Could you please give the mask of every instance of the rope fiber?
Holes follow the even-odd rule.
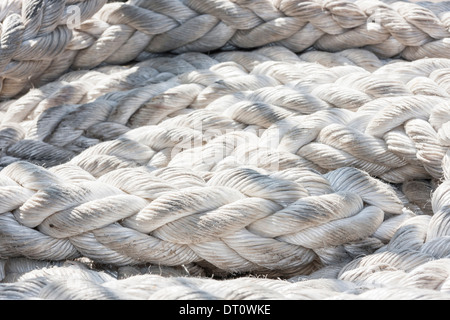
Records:
[[[39,0],[11,0],[0,3],[0,76],[2,80],[0,108],[0,299],[193,299],[339,299],[450,299],[450,58],[449,54],[450,14],[448,2],[333,1],[141,0],[110,2],[103,0],[67,1]]]

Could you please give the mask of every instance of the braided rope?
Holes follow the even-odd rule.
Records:
[[[309,173],[309,179],[301,172],[280,171],[280,175],[291,176],[283,179],[244,168],[221,171],[206,182],[192,172],[170,167],[150,172],[140,169],[120,169],[105,173],[97,181],[70,163],[49,171],[25,162],[17,162],[1,171],[2,207],[1,254],[3,258],[21,256],[53,260],[71,259],[81,254],[99,262],[120,265],[147,263],[166,265],[180,265],[205,261],[226,272],[262,272],[280,274],[310,273],[317,265],[330,264],[344,259],[346,255],[345,245],[350,243],[358,248],[358,241],[374,236],[370,243],[363,241],[360,245],[370,253],[381,246],[388,235],[376,232],[383,222],[385,213],[380,209],[395,215],[402,214],[402,204],[392,189],[360,171],[351,168],[330,173],[328,180],[314,172]],[[334,181],[340,179],[353,180],[347,185],[334,185]],[[295,175],[302,175],[303,184],[296,182]],[[65,177],[64,171],[70,172],[71,177]],[[330,253],[323,249],[334,248]],[[308,188],[315,191],[311,196]]]
[[[326,43],[340,51],[339,41],[359,30],[368,2],[326,2],[319,7],[313,2],[272,2],[274,10],[269,10],[267,1],[235,2],[224,1],[198,3],[194,1],[134,1],[95,6],[94,2],[85,2],[89,18],[76,32],[61,62],[50,67],[63,72],[71,66],[91,68],[103,63],[119,65],[137,58],[141,62],[127,66],[105,66],[92,70],[76,71],[0,105],[0,275],[0,297],[8,299],[38,298],[163,299],[259,298],[320,299],[387,298],[420,299],[448,298],[449,259],[450,147],[449,61],[442,46],[428,58],[408,54],[427,54],[447,40],[445,4],[428,10],[408,3],[378,4],[384,19],[377,31],[389,36],[380,42],[349,45],[366,49],[349,49],[337,52],[311,51],[297,55],[298,50],[287,45],[305,40],[301,31],[284,38],[290,26],[302,20],[303,26],[323,33],[309,45],[327,51]],[[208,55],[184,52],[220,40],[216,32],[230,37],[215,49],[252,48],[269,44],[279,44],[251,51],[224,51]],[[222,281],[184,276],[247,274],[292,277],[289,281],[247,278]],[[66,266],[61,262],[88,257],[110,275],[82,266]],[[36,20],[34,13],[44,8],[42,1],[27,1],[22,13]],[[22,10],[13,1],[4,5],[12,12]],[[404,59],[381,59],[372,52],[389,58],[394,51]],[[57,76],[47,72],[39,78],[44,83]],[[29,23],[28,35],[44,34]],[[259,32],[269,32],[264,42],[260,44]],[[24,256],[49,263],[16,259]],[[169,278],[151,275],[157,269]],[[233,32],[223,31],[233,21]],[[153,30],[150,39],[142,30]],[[170,47],[182,38],[181,47]],[[177,55],[152,53],[171,51]],[[79,295],[89,289],[91,296]]]
[[[105,67],[97,71],[68,74],[56,82],[35,90],[5,105],[0,135],[4,137],[2,166],[21,159],[48,166],[64,163],[90,146],[121,136],[144,145],[152,151],[148,164],[156,167],[183,166],[195,170],[211,171],[219,160],[229,161],[232,154],[235,161],[249,164],[262,165],[264,169],[282,164],[284,158],[287,166],[297,163],[324,172],[347,166],[355,167],[393,183],[402,183],[412,179],[440,179],[443,174],[441,165],[448,146],[437,138],[446,135],[449,105],[448,71],[450,67],[449,59],[429,59],[412,62],[394,61],[385,64],[367,51],[354,49],[332,54],[310,52],[297,56],[282,47],[271,47],[251,52],[220,53],[213,56],[194,54],[153,58],[129,68]],[[264,153],[276,151],[278,156],[264,166]],[[230,149],[225,152],[220,144],[211,139],[219,136]],[[208,153],[215,156],[208,168],[204,163]],[[247,144],[239,148],[238,142]]]
[[[340,51],[352,48],[365,48],[383,57],[401,56],[407,60],[416,60],[426,57],[449,58],[449,28],[448,1],[434,7],[405,2],[385,3],[378,1],[300,1],[296,0],[270,1],[241,1],[219,0],[163,1],[131,0],[126,3],[115,2],[105,4],[106,0],[67,1],[44,0],[15,0],[3,4],[2,12],[13,13],[3,18],[0,57],[0,75],[3,80],[0,97],[6,98],[13,97],[33,85],[39,85],[52,81],[71,68],[92,68],[102,64],[123,64],[138,59],[143,59],[155,53],[170,52],[207,52],[219,49],[255,48],[267,45],[277,45],[285,47],[294,52],[302,52],[311,47],[325,51]],[[79,25],[71,22],[75,18],[79,20]]]
[[[254,48],[270,44],[282,45],[295,52],[300,52],[312,46],[324,51],[337,51],[358,47],[366,47],[384,56],[390,57],[401,53],[405,59],[415,60],[426,56],[441,56],[448,46],[446,39],[449,35],[446,3],[434,8],[406,2],[396,2],[391,5],[377,1],[360,1],[356,3],[348,1],[335,2],[331,1],[217,1],[143,1],[137,0],[126,3],[115,3],[104,6],[95,17],[112,26],[119,25],[130,28],[129,35],[102,55],[111,62],[117,60],[123,52],[122,45],[138,44],[142,51],[153,52],[162,52],[173,51],[177,53],[195,51],[205,52],[224,47],[235,48]],[[105,26],[105,38],[101,35],[94,46],[99,46],[106,40],[109,27]],[[88,49],[85,54],[99,51],[94,49]]]
[[[86,98],[91,90],[73,91],[85,79],[97,79],[101,72],[66,75],[73,83],[47,86],[50,90],[36,90],[11,103],[5,111],[5,123],[23,124],[28,115],[32,124],[28,129],[34,139],[21,140],[6,149],[6,161],[13,161],[0,172],[4,182],[3,193],[4,257],[23,255],[39,259],[62,260],[82,255],[104,263],[123,265],[143,263],[178,265],[193,263],[213,265],[218,271],[268,273],[274,275],[309,273],[320,267],[351,259],[363,251],[368,254],[388,243],[395,230],[412,213],[403,211],[404,203],[392,189],[359,170],[345,167],[358,166],[358,162],[322,164],[331,154],[321,154],[313,161],[297,151],[318,143],[348,152],[362,162],[361,168],[384,178],[394,176],[399,183],[418,176],[417,170],[406,176],[387,175],[383,170],[389,165],[406,166],[405,154],[413,164],[422,163],[423,178],[440,178],[441,153],[434,163],[422,155],[415,145],[434,146],[440,122],[430,126],[434,108],[438,111],[448,107],[447,92],[441,89],[441,95],[417,94],[400,80],[391,81],[397,86],[389,90],[372,80],[394,71],[401,80],[402,69],[408,84],[419,74],[439,74],[448,67],[448,60],[431,59],[425,63],[389,63],[371,73],[361,67],[335,66],[328,68],[299,59],[313,59],[313,52],[298,56],[290,54],[291,62],[269,61],[270,56],[291,53],[285,49],[274,47],[250,53],[236,53],[231,60],[219,63],[204,55],[186,56],[197,63],[213,65],[208,69],[187,72],[180,57],[166,59],[166,65],[182,73],[176,77],[171,73],[156,84],[162,73],[145,67],[158,65],[167,73],[168,69],[160,64],[161,58],[151,59],[133,68],[138,79],[151,74],[151,84],[129,90],[129,83],[135,82],[129,69],[119,68],[117,79],[105,68],[108,81],[92,88],[91,103],[50,107],[61,93],[74,92],[74,103]],[[357,108],[339,109],[333,106],[346,104],[341,95],[331,95],[322,100],[314,97],[317,82],[326,87],[352,84],[367,96]],[[103,134],[113,132],[113,138],[77,153],[70,141],[79,140],[83,133],[94,130]],[[395,152],[379,139],[392,129],[401,137],[411,137],[412,151]],[[305,81],[313,88],[310,93],[299,83],[292,87],[291,79],[298,76],[295,66],[300,70],[313,66],[322,73]],[[54,152],[51,157],[62,163],[46,170],[20,160],[20,151],[41,164],[49,160],[48,149],[61,150],[61,159]],[[380,60],[364,51],[349,51],[340,55],[361,59],[366,66],[381,65]],[[262,142],[281,130],[281,140],[288,149],[271,150]],[[156,125],[141,122],[135,130],[131,118],[144,120],[143,114],[149,114]],[[433,130],[425,144],[422,131],[415,130],[419,123]],[[288,88],[295,99],[299,116],[289,106]],[[352,125],[358,121],[367,124],[365,134]],[[210,75],[229,69],[222,81]],[[194,78],[195,83],[180,83],[180,79],[189,79],[198,74],[207,76]],[[305,142],[311,144],[301,147],[305,132],[313,133]],[[125,114],[119,110],[120,101],[127,101]],[[305,109],[298,109],[299,97],[305,100]],[[283,63],[290,72],[283,82]],[[128,80],[112,86],[125,73]],[[214,57],[223,60],[231,54],[221,53]],[[284,100],[274,93],[273,86],[282,92]],[[242,98],[243,94],[255,97],[258,102]],[[118,121],[110,130],[103,130],[114,120]],[[155,108],[165,111],[163,115],[154,114]],[[135,108],[130,103],[130,97],[136,97]],[[406,115],[399,119],[396,107]],[[258,135],[251,131],[256,128],[264,131]],[[271,259],[266,252],[279,252]],[[338,137],[343,130],[350,138]],[[273,75],[273,64],[280,73]],[[404,122],[404,133],[397,128]],[[387,102],[393,103],[388,107],[379,108]],[[125,89],[123,98],[117,88]],[[413,204],[405,204],[420,212]],[[112,95],[101,90],[113,90]],[[442,231],[430,231],[442,236]],[[402,217],[389,219],[392,214]],[[38,241],[27,241],[34,236]],[[248,62],[241,65],[234,61]]]
[[[77,300],[84,299],[107,300],[160,299],[205,300],[217,299],[226,300],[318,300],[326,299],[341,300],[371,300],[375,299],[384,300],[450,300],[449,289],[450,272],[448,259],[429,260],[422,254],[406,252],[395,256],[387,254],[376,255],[376,262],[373,266],[365,268],[364,262],[345,270],[339,277],[327,278],[317,274],[301,280],[294,278],[284,281],[264,278],[244,277],[222,281],[188,275],[187,270],[164,268],[159,268],[143,270],[124,268],[114,271],[98,271],[82,263],[51,264],[43,262],[39,263],[20,260],[10,260],[6,266],[9,276],[0,287],[0,298],[17,300],[22,299]],[[417,260],[423,263],[418,265]]]
[[[11,97],[16,95],[26,88],[43,74],[58,76],[68,69],[64,66],[59,66],[61,60],[67,55],[66,50],[73,38],[73,30],[76,26],[74,19],[80,23],[90,18],[105,4],[107,0],[87,0],[71,1],[49,0],[30,0],[22,1],[17,0],[13,1],[3,1],[0,8],[2,13],[1,20],[0,70],[1,92],[1,97]]]

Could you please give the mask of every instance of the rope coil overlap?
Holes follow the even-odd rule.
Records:
[[[0,52],[2,86],[0,109],[0,275],[0,297],[6,299],[179,299],[449,299],[449,217],[450,75],[448,4],[358,1],[146,1],[27,1],[9,1],[0,6],[2,25]],[[72,28],[69,15],[77,7],[80,25]]]

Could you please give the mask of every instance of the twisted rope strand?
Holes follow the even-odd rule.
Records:
[[[41,90],[35,90],[10,104],[6,110],[3,123],[9,125],[17,122],[30,125],[25,139],[12,140],[4,152],[4,166],[18,159],[33,159],[34,163],[50,166],[65,162],[83,150],[104,140],[117,139],[120,135],[147,145],[157,152],[149,164],[161,167],[171,162],[186,165],[183,156],[192,157],[193,150],[178,154],[178,150],[207,141],[230,130],[245,130],[260,135],[260,147],[268,147],[292,154],[299,161],[323,172],[346,166],[354,166],[391,182],[400,183],[411,179],[440,178],[442,174],[441,163],[447,147],[436,141],[439,134],[445,134],[445,117],[448,107],[448,94],[443,82],[433,83],[437,89],[443,83],[445,91],[436,96],[426,92],[411,92],[404,83],[410,84],[417,76],[429,76],[428,80],[448,67],[448,59],[430,59],[426,62],[392,63],[380,67],[372,74],[360,68],[334,66],[330,68],[304,61],[302,56],[290,56],[291,63],[269,60],[273,56],[284,57],[289,53],[278,46],[251,53],[220,54],[215,57],[219,62],[203,55],[197,57],[211,68],[199,71],[189,63],[193,56],[150,59],[130,69],[101,68],[100,72],[74,73],[73,82],[47,85]],[[333,55],[350,57],[364,66],[380,64],[380,60],[368,55],[366,51],[352,51]],[[313,89],[299,84],[292,85],[291,80],[302,76],[312,68],[319,73],[309,79],[319,84]],[[162,60],[173,63],[173,67],[158,66],[160,73],[153,68]],[[397,79],[386,82],[384,73],[397,73]],[[141,86],[130,90],[128,88],[142,78],[147,79]],[[355,92],[363,99],[353,107]],[[205,144],[202,156],[215,145]],[[100,85],[91,90],[87,79]],[[168,70],[172,76],[158,80]],[[50,150],[54,153],[51,160],[46,156]],[[210,152],[218,157],[224,151]],[[68,104],[59,105],[63,96]],[[305,58],[313,62],[311,52]],[[7,128],[4,134],[10,134],[12,129]],[[329,91],[330,86],[334,86],[336,91]],[[288,66],[289,73],[282,72]],[[97,82],[104,77],[106,82]],[[83,88],[88,91],[74,91]],[[89,100],[80,105],[89,96]]]
[[[124,64],[157,53],[209,52],[219,49],[253,49],[268,45],[282,46],[294,52],[302,52],[311,47],[321,50],[334,52],[355,48],[364,48],[384,57],[402,56],[406,60],[418,60],[426,57],[447,58],[449,31],[448,6],[447,2],[435,7],[403,2],[389,4],[378,1],[338,1],[256,1],[240,3],[227,0],[189,1],[135,1],[106,3],[106,0],[73,1],[26,0],[9,2],[2,12],[6,15],[2,21],[2,47],[0,47],[0,75],[2,79],[1,98],[12,98],[35,84],[40,85],[52,81],[70,69],[89,69],[103,64]],[[75,13],[81,25],[72,25]]]
[[[91,178],[72,182],[49,171],[25,162],[18,162],[7,167],[1,171],[4,193],[8,194],[12,189],[23,192],[23,197],[32,196],[21,203],[5,203],[2,209],[14,212],[3,214],[2,242],[7,251],[2,253],[2,258],[25,254],[42,260],[38,253],[33,252],[29,242],[21,248],[10,230],[23,229],[20,234],[27,238],[39,232],[42,241],[49,240],[48,244],[39,243],[41,248],[51,245],[61,255],[60,247],[71,243],[74,247],[65,253],[72,257],[74,248],[84,255],[104,262],[120,264],[151,262],[166,265],[178,265],[205,260],[221,269],[239,272],[251,270],[283,270],[288,273],[300,270],[309,271],[317,258],[313,251],[330,245],[337,246],[371,236],[383,222],[383,211],[363,207],[363,200],[358,194],[382,193],[385,201],[390,197],[389,213],[402,214],[402,203],[388,186],[355,169],[341,174],[357,175],[375,186],[373,190],[348,192],[352,185],[339,187],[341,191],[330,194],[329,186],[325,190],[326,194],[319,196],[309,196],[306,188],[299,185],[293,180],[281,180],[249,170],[235,169],[219,173],[201,186],[193,188],[189,182],[181,189],[170,187],[170,183],[160,184],[153,173],[140,169],[122,169],[105,174],[95,182]],[[322,232],[318,226],[337,223],[342,232],[352,229],[351,236],[336,238],[331,232],[329,241],[324,237],[319,245],[288,241],[278,236],[291,234],[297,238],[304,232],[294,227],[294,221],[307,232]],[[379,217],[367,230],[359,228],[354,229],[354,218],[362,221]],[[264,251],[278,252],[272,263],[257,247]],[[219,177],[236,175],[236,185]],[[141,177],[149,176],[139,182],[125,178],[135,176],[136,172]],[[331,208],[336,203],[342,203],[342,208]],[[376,196],[369,201],[373,205],[377,205]],[[146,250],[139,250],[139,241],[145,246]],[[147,200],[135,195],[145,193]],[[276,234],[272,232],[274,224],[278,225]],[[149,198],[152,189],[159,192]],[[325,216],[337,211],[342,212],[337,215]],[[218,255],[218,247],[225,251]],[[46,250],[46,257],[54,251]],[[45,183],[41,180],[44,176],[48,178]],[[283,193],[281,200],[276,196]],[[161,191],[163,184],[167,191]],[[246,226],[250,232],[241,229]],[[91,231],[96,238],[91,238]]]
[[[102,6],[106,4],[106,0],[90,0],[70,1],[42,0],[27,0],[25,1],[9,1],[2,12],[5,16],[1,21],[0,69],[1,89],[1,94],[3,98],[13,97],[21,92],[44,73],[52,73],[56,67],[51,63],[56,62],[63,56],[72,39],[73,29],[72,20],[75,13],[80,23],[92,17]],[[60,71],[65,72],[70,66],[66,66]]]
[[[447,299],[449,290],[449,190],[450,128],[448,36],[449,20],[445,2],[439,6],[380,2],[216,1],[133,1],[107,4],[103,1],[77,1],[27,0],[19,5],[12,1],[1,5],[10,12],[2,15],[0,74],[3,79],[2,97],[13,97],[33,82],[45,84],[18,98],[0,103],[0,259],[0,297],[8,299],[38,298],[161,299],[173,298],[202,299],[222,298],[367,299]],[[287,281],[243,277],[224,281],[194,277],[213,274],[219,276],[255,274],[291,278]],[[70,28],[71,9],[80,10],[80,27]],[[58,77],[72,67],[82,69]],[[50,261],[37,263],[20,257]],[[198,53],[222,48],[215,54]],[[311,47],[322,50],[300,53]]]
[[[378,272],[372,267],[369,277],[355,281],[341,279],[311,278],[300,281],[295,278],[285,281],[251,277],[245,277],[219,281],[205,278],[187,277],[185,271],[175,269],[171,270],[166,268],[128,271],[119,271],[112,274],[101,271],[97,271],[82,263],[60,264],[37,263],[33,264],[23,260],[10,260],[6,265],[10,278],[2,286],[0,292],[1,299],[56,299],[60,300],[95,299],[105,300],[124,299],[130,300],[139,299],[175,299],[202,300],[215,299],[238,300],[269,300],[273,299],[314,300],[330,299],[339,300],[356,299],[437,300],[449,300],[448,287],[448,258],[429,262],[406,271],[397,270],[385,264]],[[436,280],[430,282],[430,278]],[[131,272],[133,276],[127,275]],[[434,277],[438,274],[439,278]]]

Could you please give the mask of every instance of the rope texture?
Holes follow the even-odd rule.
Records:
[[[360,0],[356,2],[350,1],[334,1],[260,0],[256,1],[204,0],[183,1],[177,0],[131,0],[125,3],[115,2],[104,5],[106,0],[71,1],[49,0],[8,0],[0,8],[3,13],[15,12],[2,19],[0,55],[0,76],[3,80],[0,97],[11,98],[31,87],[51,82],[71,68],[92,68],[102,64],[124,64],[136,59],[145,59],[155,53],[170,52],[178,53],[191,52],[207,52],[220,49],[229,50],[242,48],[251,49],[267,45],[280,45],[294,52],[302,52],[311,47],[321,50],[334,52],[352,48],[364,48],[384,57],[400,56],[407,60],[416,60],[426,57],[436,57],[449,58],[450,47],[450,29],[449,1],[438,5],[403,2],[388,3],[379,1]],[[68,20],[79,20],[79,24],[68,24]]]
[[[336,270],[328,270],[327,274],[319,273],[306,277],[285,280],[251,277],[243,277],[225,280],[217,280],[193,275],[196,270],[165,268],[150,268],[143,270],[132,268],[121,268],[117,270],[99,271],[87,264],[78,262],[68,262],[60,264],[13,259],[8,261],[6,268],[9,276],[0,287],[0,298],[12,300],[29,299],[58,300],[171,300],[281,300],[430,300],[450,300],[449,287],[449,259],[432,260],[420,253],[405,252],[394,254],[379,254],[371,257],[371,261],[360,259],[340,272]]]
[[[1,172],[3,199],[3,245],[5,257],[25,256],[37,259],[60,260],[83,256],[105,263],[120,265],[151,263],[171,266],[196,263],[214,271],[263,273],[275,276],[305,273],[346,260],[350,261],[363,252],[368,255],[386,244],[404,221],[426,209],[424,203],[410,203],[402,192],[369,176],[375,174],[398,183],[416,179],[438,179],[442,174],[441,163],[446,155],[444,145],[436,144],[443,118],[434,115],[449,109],[447,94],[432,78],[448,69],[448,60],[436,59],[414,62],[393,61],[384,65],[372,54],[359,50],[325,55],[325,61],[333,57],[350,56],[376,70],[372,72],[355,65],[323,65],[305,61],[314,58],[314,52],[296,56],[284,48],[272,47],[249,53],[218,54],[215,59],[234,58],[221,63],[201,54],[185,55],[203,66],[208,62],[212,67],[175,75],[155,71],[154,66],[165,68],[161,61],[166,60],[167,68],[181,72],[184,56],[155,58],[128,68],[119,68],[116,78],[127,78],[119,84],[122,89],[151,73],[150,83],[130,90],[118,91],[111,68],[101,69],[107,76],[105,84],[97,80],[105,74],[94,70],[95,87],[84,80],[91,72],[64,75],[71,83],[53,83],[42,90],[37,89],[9,104],[4,114],[6,132],[28,130],[28,139],[12,139],[1,160],[9,164]],[[441,96],[409,89],[425,69],[427,82],[442,91]],[[68,100],[67,92],[74,92],[74,99],[88,99],[88,103],[50,106],[61,93]],[[415,200],[414,193],[431,188],[430,184],[412,181],[403,189]],[[315,94],[323,88],[337,87],[340,94],[320,99]],[[430,227],[428,241],[447,235],[433,223]],[[354,107],[341,94],[347,90],[351,101],[365,93],[367,98]],[[98,132],[104,138],[92,140],[85,150],[75,147],[93,139],[82,135]],[[82,82],[89,92],[71,90]],[[397,79],[386,82],[385,73],[397,74]],[[431,146],[440,151],[429,154],[421,151]],[[57,89],[46,98],[47,87]],[[234,61],[251,61],[251,67]],[[298,73],[314,74],[308,80]],[[277,55],[282,62],[268,59]],[[342,85],[356,82],[355,88]],[[139,119],[138,128],[130,119]],[[286,54],[291,54],[291,61],[286,62]],[[305,101],[303,110],[299,101]]]
[[[297,163],[322,172],[352,166],[392,183],[402,183],[412,179],[440,179],[443,175],[442,162],[447,150],[449,97],[448,72],[450,64],[448,59],[433,58],[410,62],[394,60],[387,62],[364,50],[352,49],[336,53],[328,53],[313,51],[298,56],[283,47],[271,47],[250,52],[220,53],[216,55],[188,54],[153,58],[130,67],[104,67],[93,71],[73,72],[52,83],[4,104],[1,136],[5,137],[0,167],[22,159],[46,167],[66,162],[90,147],[119,137],[135,141],[150,149],[143,162],[158,168],[168,166],[186,166],[197,171],[212,171],[219,160],[229,161],[232,150],[223,151],[213,138],[220,136],[236,151],[248,152],[248,147],[253,146],[252,154],[235,155],[234,160],[263,166],[266,170],[285,162]],[[278,158],[263,165],[265,149],[276,150]],[[210,165],[203,163],[208,152],[215,156]],[[245,147],[240,148],[234,139],[246,141]],[[128,159],[133,160],[137,155],[129,154]],[[185,148],[193,150],[181,153]]]
[[[219,298],[360,299],[448,299],[449,290],[450,126],[450,60],[437,53],[422,59],[381,59],[368,49],[348,49],[334,53],[314,50],[299,54],[285,44],[248,51],[223,51],[208,55],[200,53],[152,54],[138,52],[140,63],[116,67],[112,61],[95,62],[91,67],[106,62],[104,67],[67,73],[54,81],[0,104],[0,279],[0,297],[7,299],[43,298],[88,299],[206,299]],[[121,10],[165,10],[176,2],[141,2],[105,5],[89,22],[91,31],[112,7],[111,17],[126,19]],[[284,281],[247,277],[221,281],[202,278],[212,274],[219,276],[258,274],[289,279]],[[274,17],[264,1],[244,4],[269,17]],[[230,2],[222,1],[218,7],[209,2],[201,10],[231,10]],[[232,16],[236,24],[253,21],[247,16]],[[245,32],[236,31],[226,43],[233,44],[234,39]],[[307,13],[302,1],[298,15]],[[183,52],[177,48],[163,51]]]
[[[0,92],[2,98],[13,97],[29,87],[45,74],[48,77],[58,77],[67,70],[67,66],[61,64],[68,53],[67,49],[73,39],[74,28],[80,23],[90,18],[105,4],[107,0],[19,0],[7,0],[0,3],[0,20],[1,24],[0,31],[0,77],[1,81]]]

